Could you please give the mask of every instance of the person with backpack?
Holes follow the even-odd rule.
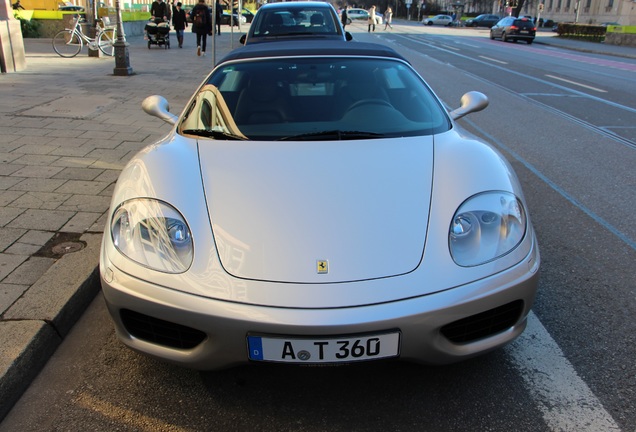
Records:
[[[196,34],[197,48],[197,56],[205,55],[207,40],[207,34],[212,35],[212,21],[211,12],[208,6],[206,5],[205,0],[199,0],[197,5],[194,6],[191,12],[192,24],[192,31]]]
[[[177,2],[174,10],[172,14],[172,19],[174,30],[175,30],[179,46],[179,48],[182,48],[184,36],[184,30],[188,25],[185,12],[182,8],[182,2]]]

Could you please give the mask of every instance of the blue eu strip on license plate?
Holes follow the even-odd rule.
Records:
[[[248,336],[247,340],[250,360],[289,363],[345,363],[394,357],[399,356],[400,332],[394,332],[371,335],[322,338],[310,338]]]

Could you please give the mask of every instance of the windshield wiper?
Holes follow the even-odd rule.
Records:
[[[385,135],[377,133],[357,131],[350,131],[333,130],[329,131],[325,131],[301,134],[293,136],[283,137],[278,140],[297,140],[301,141],[305,140],[309,141],[314,140],[326,140],[330,139],[341,140],[370,139],[368,138],[383,138]]]
[[[188,129],[182,131],[183,134],[187,134],[204,137],[209,137],[217,139],[238,140],[249,140],[245,136],[236,135],[221,131],[205,129]]]

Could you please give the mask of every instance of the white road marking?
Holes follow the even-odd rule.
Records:
[[[597,88],[580,83],[566,79],[547,74],[545,76],[550,78],[564,82],[566,82],[570,84],[578,86],[595,91],[603,93],[607,93],[607,91],[602,89]]]
[[[479,57],[486,60],[502,64],[508,64],[508,62],[502,61],[488,57],[480,55]]]
[[[528,317],[528,326],[524,333],[507,348],[512,361],[527,385],[531,395],[549,428],[554,431],[572,432],[591,431],[622,431],[618,425],[585,383],[578,375],[557,344],[552,338],[532,311]]]
[[[532,311],[528,317],[528,326],[524,333],[505,349],[511,361],[523,379],[534,402],[542,414],[547,426],[554,432],[618,432],[622,430],[587,385],[578,375],[575,369]],[[523,165],[566,199],[602,225],[632,248],[636,249],[636,243],[575,200],[510,148],[482,129],[467,118],[468,123],[500,148],[504,149]],[[561,87],[567,91],[613,105],[618,105],[567,87]],[[518,75],[543,83],[550,82],[517,72]],[[416,39],[410,39],[416,43],[438,48]],[[471,57],[453,53],[464,58]],[[631,108],[619,106],[624,109],[631,110]],[[438,61],[430,57],[428,60]],[[471,58],[485,64],[485,62]],[[496,68],[500,66],[490,65]]]

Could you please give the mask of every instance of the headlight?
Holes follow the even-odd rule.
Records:
[[[450,251],[454,261],[461,266],[476,266],[496,259],[508,253],[518,245],[525,235],[527,224],[525,212],[521,201],[511,193],[503,192],[487,192],[472,197],[463,203],[456,212],[451,223],[449,235]]]
[[[140,264],[155,270],[168,273],[181,273],[187,270],[192,263],[193,255],[193,244],[189,228],[181,214],[170,205],[153,199],[134,199],[120,204],[114,212],[110,228],[112,239],[115,246],[121,253]]]

